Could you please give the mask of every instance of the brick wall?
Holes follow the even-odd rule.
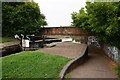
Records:
[[[88,34],[81,29],[77,27],[47,27],[42,29],[42,34],[45,35],[68,35],[81,36],[87,35]]]

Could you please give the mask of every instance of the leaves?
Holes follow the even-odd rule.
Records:
[[[3,36],[12,36],[16,34],[36,34],[38,33],[41,26],[47,25],[47,22],[45,20],[45,16],[42,14],[41,14],[38,4],[37,4],[34,2],[3,2],[2,7],[2,18],[3,22],[2,20],[3,25],[2,23],[3,29]]]
[[[86,11],[82,10],[84,9],[82,8],[79,13],[74,12],[72,15],[73,22],[71,23],[74,24],[72,25],[79,26],[85,30],[89,31],[90,33],[94,33],[95,35],[96,36],[103,42],[108,44],[116,46],[120,48],[120,47],[119,43],[120,45],[119,39],[120,41],[120,17],[119,19],[120,15],[120,2],[115,2],[117,3],[111,2],[96,2],[92,3],[88,2],[86,4]]]

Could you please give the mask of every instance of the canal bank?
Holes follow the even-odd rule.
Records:
[[[19,52],[23,51],[22,50],[21,46],[19,41],[17,42],[10,42],[0,43],[0,57],[6,56],[12,54]]]

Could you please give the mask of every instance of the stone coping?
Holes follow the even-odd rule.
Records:
[[[65,75],[77,67],[81,64],[85,62],[88,56],[88,48],[86,44],[84,48],[82,52],[81,50],[81,54],[82,55],[78,56],[70,61],[64,66],[59,75],[60,78],[63,79],[64,79]]]

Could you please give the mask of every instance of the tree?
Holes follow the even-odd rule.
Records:
[[[87,19],[88,21],[89,17],[88,15],[84,10],[84,8],[81,8],[81,10],[79,10],[79,13],[74,12],[70,15],[72,15],[72,21],[73,19],[72,25],[77,27],[81,27],[82,29],[90,31],[89,30],[89,29],[84,27],[88,26],[87,27],[89,26]]]
[[[120,45],[119,39],[120,41],[120,23],[119,25],[120,19],[120,2],[116,3],[108,2],[103,3],[105,2],[96,2],[92,3],[88,2],[86,4],[86,11],[83,12],[85,13],[81,13],[81,10],[83,10],[82,8],[79,13],[75,13],[75,15],[73,12],[72,17],[77,16],[76,17],[71,19],[73,19],[73,22],[72,22],[75,26],[79,26],[84,29],[90,32],[90,33],[94,33],[96,37],[97,36],[98,37],[100,41],[106,43],[117,47],[120,48],[120,47],[119,43]],[[77,25],[76,24],[77,22]]]
[[[37,4],[34,2],[3,2],[2,5],[2,26],[3,36],[12,36],[16,34],[38,34],[41,27],[42,26],[47,25],[47,22],[45,20],[45,16],[42,14],[41,14],[38,4]]]

